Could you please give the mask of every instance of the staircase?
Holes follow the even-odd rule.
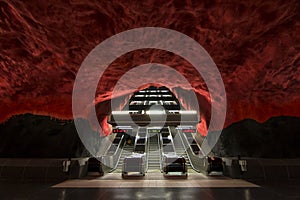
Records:
[[[158,141],[158,137],[159,136],[155,135],[151,137],[149,137],[149,144],[148,161],[148,171],[151,170],[160,170],[160,149]]]
[[[131,155],[133,151],[134,145],[131,145],[125,144],[122,151],[118,164],[116,170],[114,170],[114,173],[121,173],[122,171],[122,169],[124,158]]]

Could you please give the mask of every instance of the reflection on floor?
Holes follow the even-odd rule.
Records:
[[[209,176],[209,177],[199,173],[193,173],[189,174],[187,180],[180,177],[173,177],[165,178],[161,173],[157,172],[158,173],[147,173],[145,177],[131,177],[126,179],[122,179],[120,174],[114,173],[108,174],[102,177],[96,177],[90,176],[84,179],[68,180],[53,186],[55,188],[137,188],[158,187],[185,188],[189,187],[214,188],[228,188],[235,187],[233,188],[244,187],[259,187],[259,186],[241,179],[232,179],[227,177],[221,176]]]
[[[6,182],[0,181],[0,199],[6,200],[15,199],[28,199],[32,200],[36,199],[51,200],[55,199],[64,200],[98,199],[97,200],[103,199],[107,200],[122,199],[126,199],[130,200],[135,199],[139,200],[144,199],[166,199],[170,200],[177,199],[182,199],[186,200],[193,199],[203,199],[207,200],[228,199],[255,200],[259,199],[264,200],[270,199],[275,200],[279,199],[282,200],[300,200],[299,181],[294,180],[292,181],[284,181],[267,183],[261,182],[256,184],[262,187],[248,187],[210,188],[206,187],[202,188],[198,187],[194,188],[190,187],[186,188],[155,187],[139,188],[134,187],[130,188],[76,188],[50,187],[56,184],[55,183],[21,182]]]

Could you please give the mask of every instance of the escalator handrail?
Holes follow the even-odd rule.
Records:
[[[141,137],[138,139],[143,138],[145,139],[144,146],[145,144],[145,151],[143,152],[146,152],[147,146],[147,141],[148,139],[147,134],[147,130],[146,133],[145,137]],[[135,138],[134,147],[134,151],[137,145],[138,137]],[[139,136],[139,131],[140,127],[137,132],[136,136]]]
[[[188,134],[191,134],[191,135],[193,139],[196,143],[196,146],[197,145],[202,155],[204,155],[204,154],[201,147],[200,146],[193,135],[191,133]],[[198,155],[194,153],[193,149],[192,152],[192,154],[197,157],[198,157]],[[185,133],[184,136],[186,140],[187,142],[188,140],[188,139]],[[192,143],[191,145],[188,141],[190,148],[192,146]],[[195,145],[194,143],[193,146],[194,145]]]
[[[122,144],[124,137],[124,135],[122,135],[121,139],[116,147],[116,150],[114,154],[110,155],[103,155],[106,156],[114,156],[117,152],[117,151],[120,147]],[[111,146],[111,145],[115,145],[112,143],[111,144],[109,147],[108,149],[107,147],[107,150],[105,154],[107,154],[107,152]]]
[[[115,170],[116,169],[121,157],[121,155],[123,151],[123,149],[125,145],[125,137],[123,134],[122,137],[118,145],[114,154],[112,155],[106,155],[102,156],[102,162],[105,163],[105,159],[107,161],[111,161],[111,159],[113,163],[112,164],[113,167],[109,170],[111,172]]]
[[[145,158],[145,162],[146,162],[144,166],[144,170],[147,171],[148,169],[148,153],[146,153],[150,151],[149,150],[148,140],[149,142],[148,137],[148,132],[146,128],[146,133],[145,137],[142,138],[145,138],[145,144],[144,142],[145,147],[144,152]],[[133,151],[134,151],[137,144],[138,137],[135,138],[134,148]],[[136,137],[137,136],[139,135],[139,132],[140,126],[137,131]]]
[[[185,135],[183,136],[179,133],[180,138],[184,148],[187,153],[187,155],[190,161],[191,166],[195,171],[200,172],[206,172],[206,159],[204,158],[200,158],[194,154],[194,153],[191,149],[187,139]]]
[[[113,164],[112,162],[112,168],[111,166],[109,172],[110,172],[114,171],[117,167],[117,165],[121,156],[121,154],[123,150],[123,148],[125,144],[124,137],[122,137],[122,139],[120,141],[119,146],[118,144],[117,149],[113,155],[106,155],[102,156],[102,163],[106,164],[105,160],[108,161],[112,160]]]
[[[184,148],[187,153],[188,159],[189,157],[191,167],[196,171],[199,172],[201,171],[195,166],[195,163],[193,157],[191,156],[191,152],[192,153],[190,148],[187,148],[186,144],[185,144],[184,140],[181,135],[180,133],[179,135]]]
[[[160,170],[163,171],[163,139],[162,134],[158,134],[160,135],[159,142],[160,140],[160,144],[158,145],[160,149]],[[175,148],[175,147],[171,131],[169,125],[168,128],[168,133],[169,131],[168,139],[170,135],[171,136],[170,138],[171,142],[170,142],[172,146],[174,151],[173,150],[174,155],[177,155]]]
[[[174,151],[173,150],[174,155],[177,155],[176,152],[174,143],[171,131],[169,127],[168,128],[169,133],[168,137],[168,139],[170,135],[171,137],[170,138],[171,142],[170,142],[172,146]],[[161,134],[160,135],[161,147],[163,153],[163,138]]]
[[[149,142],[150,144],[150,139],[148,137],[148,131],[147,129],[146,136],[147,140],[146,153],[146,165],[145,169],[147,173],[148,169],[148,159],[149,155],[148,157],[150,149],[150,145]]]
[[[163,156],[162,158],[162,152],[163,154],[162,149],[162,144],[161,137],[162,137],[160,134],[160,138],[157,139],[159,151],[159,162],[160,160],[159,164],[161,173],[163,171],[162,160]]]

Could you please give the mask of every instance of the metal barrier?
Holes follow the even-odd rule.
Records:
[[[140,127],[137,132],[135,139],[133,151],[133,154],[124,158],[122,169],[122,176],[123,178],[130,175],[128,174],[130,173],[134,173],[134,175],[140,175],[145,176],[145,173],[147,169],[147,162],[145,157],[146,157],[148,145],[147,138],[147,130],[146,128],[142,128]]]
[[[145,176],[145,161],[145,155],[143,154],[131,154],[133,155],[124,158],[122,169],[122,177],[129,176],[130,174],[128,173],[134,173],[134,175],[138,175]]]

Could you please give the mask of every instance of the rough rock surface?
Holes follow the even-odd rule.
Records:
[[[248,2],[236,0],[232,1],[210,0],[204,1],[182,0],[162,1],[158,0],[132,1],[79,1],[75,0],[63,1],[32,1],[0,0],[0,118],[3,122],[13,115],[27,112],[53,116],[65,119],[72,119],[71,98],[73,84],[78,70],[83,60],[95,46],[110,36],[132,28],[149,26],[169,28],[179,31],[193,38],[203,46],[214,60],[222,75],[226,89],[228,101],[228,111],[225,125],[247,118],[251,118],[261,122],[273,116],[285,115],[290,116],[300,116],[299,110],[300,106],[300,19],[300,4],[299,0],[285,1],[261,0]],[[110,97],[111,92],[116,81],[128,70],[140,64],[154,62],[165,64],[177,69],[192,85],[199,99],[203,121],[209,124],[210,116],[210,97],[203,80],[196,75],[190,64],[178,56],[159,50],[144,49],[132,52],[122,56],[113,63],[104,75],[98,88],[96,102],[100,115]],[[131,91],[124,91],[124,96]]]
[[[216,155],[229,157],[234,156],[252,157],[273,158],[300,158],[300,136],[298,133],[300,129],[300,118],[292,117],[273,117],[263,123],[259,123],[254,120],[248,119],[235,123],[224,129],[218,142],[213,151],[214,151]]]
[[[80,157],[84,157],[90,155],[83,145],[76,131],[73,120],[61,120],[44,116],[28,114],[15,116],[4,123],[0,124],[0,157],[25,157],[29,158],[33,157],[48,158],[57,158]],[[86,129],[88,134],[94,137],[94,138],[90,140],[94,142],[96,148],[99,135],[90,129]]]
[[[50,158],[84,157],[90,155],[83,145],[76,131],[73,120],[61,120],[44,116],[26,114],[15,116],[4,123],[0,124],[0,157]],[[258,123],[257,121],[248,119],[235,123],[224,129],[220,139],[213,150],[214,154],[220,156],[235,156],[252,157],[275,158],[300,158],[300,135],[298,134],[300,129],[300,118],[290,117],[274,117],[263,123]],[[99,148],[101,140],[99,134],[92,130],[89,126],[86,120],[81,119],[86,125],[86,136],[85,140],[92,146],[95,151]]]

